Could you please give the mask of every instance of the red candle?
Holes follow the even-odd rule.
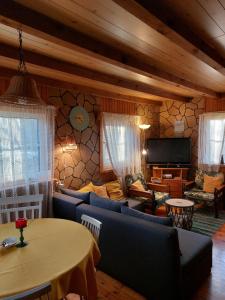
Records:
[[[27,220],[24,218],[18,218],[15,223],[16,223],[16,228],[21,229],[21,228],[25,228],[27,225]]]

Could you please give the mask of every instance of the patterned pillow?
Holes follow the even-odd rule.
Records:
[[[198,169],[196,170],[195,181],[196,187],[201,190],[203,190],[204,180],[204,175],[213,176],[211,177],[216,177],[218,176],[222,178],[222,182],[224,182],[224,174],[222,173],[215,172],[213,171],[209,172],[201,170],[202,169]]]
[[[139,191],[145,191],[145,189],[141,181],[139,180],[136,181],[130,185],[130,189],[136,190]]]
[[[126,187],[129,189],[132,183],[133,183],[138,180],[140,180],[145,189],[146,190],[147,190],[147,186],[146,182],[142,173],[141,172],[136,174],[130,175],[126,175],[125,180]]]
[[[195,181],[196,187],[202,190],[203,189],[204,179],[204,175],[206,172],[200,169],[198,169],[196,170]]]

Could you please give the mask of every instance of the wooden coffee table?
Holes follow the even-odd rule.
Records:
[[[168,216],[172,216],[173,218],[174,224],[177,228],[178,227],[188,230],[191,230],[192,224],[192,220],[194,209],[194,202],[185,199],[181,199],[173,198],[175,199],[170,199],[165,201],[166,210]]]

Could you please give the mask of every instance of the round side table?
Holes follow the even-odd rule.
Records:
[[[184,199],[179,199],[173,198],[175,199],[170,199],[165,201],[167,215],[173,217],[174,225],[181,228],[188,230],[191,230],[192,224],[192,220],[194,209],[194,202]]]

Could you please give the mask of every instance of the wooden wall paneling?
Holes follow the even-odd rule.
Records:
[[[0,77],[0,95],[1,95],[5,92],[8,87],[9,83],[9,79],[3,78]]]
[[[205,111],[208,112],[225,111],[225,99],[215,99],[206,97],[205,100]]]
[[[5,22],[16,28],[22,22],[24,31],[46,39],[57,44],[64,45],[71,49],[85,53],[104,61],[113,59],[121,63],[126,62],[127,56],[121,55],[121,52],[115,51],[115,48],[109,47],[107,49],[105,44],[96,41],[80,33],[65,27],[48,18],[34,12],[15,3],[13,3],[3,0],[0,4],[1,12],[2,16],[0,21]],[[209,87],[214,85],[215,89],[223,89],[222,83],[224,83],[225,79],[219,75],[219,73],[212,72],[211,68],[207,68],[199,60],[195,60],[192,56],[188,56],[183,53],[180,48],[172,49],[176,46],[168,43],[167,39],[163,39],[155,30],[152,34],[157,35],[156,42],[158,46],[154,48],[153,55],[160,60],[159,66],[169,69],[171,74],[174,72],[178,72],[183,79],[185,76],[198,87],[199,85],[204,87],[207,83]],[[151,52],[148,48],[149,46],[155,40],[151,38],[151,43],[147,43],[139,39],[137,43],[138,36],[134,38],[133,45],[134,46],[142,47],[142,49],[135,49],[148,56]],[[162,53],[165,57],[165,51],[159,50],[160,46],[168,50],[165,58],[162,62],[162,57],[158,57],[158,53]],[[128,45],[130,46],[130,40],[129,42],[122,38],[121,42],[127,43],[126,50]],[[190,65],[194,66],[195,70],[190,70]],[[157,65],[157,64],[152,67],[153,72]],[[130,59],[136,63],[137,59]],[[20,17],[24,14],[25,18]],[[129,68],[133,67],[127,64]],[[201,76],[201,85],[199,82]],[[194,78],[197,74],[198,78]],[[185,87],[185,79],[183,83]],[[112,43],[115,44],[115,39]],[[212,75],[214,80],[211,80]],[[147,30],[151,30],[148,27]],[[93,51],[91,53],[87,51]]]
[[[123,114],[134,115],[136,114],[136,104],[134,103],[127,102],[113,99],[105,98],[101,98],[100,106],[100,110],[103,112],[119,113]]]

